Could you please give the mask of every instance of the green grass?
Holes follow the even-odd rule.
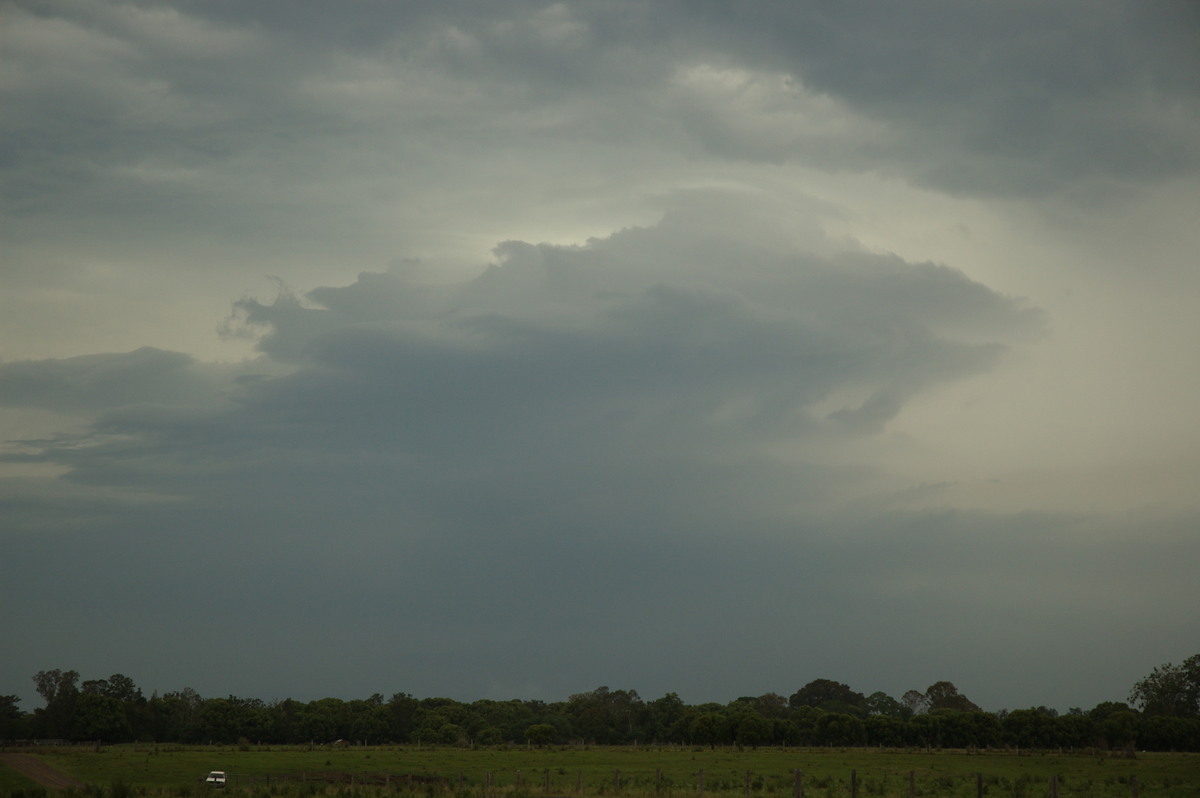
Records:
[[[14,770],[10,768],[0,765],[0,795],[11,795],[15,792],[20,791],[26,794],[37,788],[36,784]]]
[[[910,771],[919,796],[975,798],[980,773],[986,798],[1049,798],[1051,776],[1059,777],[1059,798],[1128,798],[1135,777],[1141,798],[1182,798],[1200,795],[1200,754],[1141,754],[1134,760],[1091,754],[1017,754],[1009,752],[899,751],[864,749],[706,749],[681,747],[497,748],[477,750],[407,746],[329,749],[136,745],[88,749],[59,749],[37,752],[43,760],[89,785],[117,785],[129,798],[156,793],[199,798],[210,794],[199,782],[210,769],[222,769],[231,774],[231,787],[225,794],[254,798],[375,792],[434,798],[483,798],[482,788],[491,772],[491,795],[507,798],[540,798],[544,795],[573,796],[580,781],[584,798],[655,798],[697,797],[702,770],[705,796],[744,797],[748,771],[751,798],[793,798],[793,769],[802,769],[806,798],[849,798],[851,773],[855,773],[860,798],[908,798]],[[35,798],[27,781],[14,779],[0,766],[0,796]],[[122,798],[96,790],[71,798]],[[327,774],[344,774],[342,785],[326,785]]]

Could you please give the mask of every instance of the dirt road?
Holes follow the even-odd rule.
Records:
[[[40,785],[50,788],[59,789],[84,786],[81,782],[54,768],[32,755],[13,753],[0,753],[0,765],[8,766]]]

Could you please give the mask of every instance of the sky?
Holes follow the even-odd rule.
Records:
[[[646,0],[419,2],[10,0],[0,7],[0,691],[39,708],[32,674],[51,668],[130,677],[147,695],[192,687],[205,697],[366,698],[369,694],[558,700],[602,685],[697,703],[794,690],[819,677],[896,697],[946,679],[985,710],[1120,702],[1153,667],[1200,652],[1200,422],[1200,268],[1200,7],[1181,1],[820,3]]]

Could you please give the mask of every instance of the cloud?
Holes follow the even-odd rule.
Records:
[[[553,698],[605,683],[721,700],[825,675],[898,693],[977,667],[996,695],[1028,697],[1030,648],[1047,653],[1042,675],[1064,687],[1046,703],[1116,698],[1181,638],[1194,544],[1194,442],[1187,436],[1195,325],[1192,208],[1198,149],[1195,12],[1187,3],[757,4],[718,2],[361,2],[352,12],[311,1],[128,3],[81,1],[6,4],[0,147],[4,263],[0,273],[0,403],[7,441],[0,457],[0,605],[30,608],[0,617],[0,637],[21,641],[18,681],[47,665],[130,673],[129,651],[169,688],[258,695],[399,690],[467,697],[488,685],[537,684]],[[1054,670],[1081,654],[1115,663],[1085,689]],[[348,675],[344,652],[370,649],[385,665]],[[246,296],[269,274],[283,287],[272,300]],[[304,617],[327,647],[294,638],[295,617]],[[681,661],[705,662],[704,673],[674,679]],[[239,295],[220,341],[212,328]]]
[[[146,402],[153,403],[178,404],[203,398],[197,394],[208,383],[197,373],[201,370],[189,355],[145,347],[129,353],[80,356],[68,359],[17,362],[0,365],[0,405],[14,407],[35,407],[61,411],[86,410],[94,412],[107,408]]]
[[[747,10],[723,3],[711,3],[695,23],[751,69],[785,71],[813,92],[830,96],[886,133],[875,138],[857,166],[870,162],[923,184],[963,194],[1023,196],[1064,195],[1075,201],[1090,201],[1085,191],[1112,191],[1123,185],[1167,180],[1200,166],[1197,60],[1194,39],[1200,20],[1190,3],[1167,3],[1152,7],[1127,3],[1037,5],[1001,3],[967,6],[934,0],[883,8],[851,3],[828,9],[778,5]],[[776,147],[775,157],[807,157],[802,148]],[[851,158],[832,152],[822,162],[850,167]],[[751,138],[739,149],[743,157],[756,157]],[[765,110],[786,101],[787,93],[776,91],[776,102],[759,106]]]
[[[593,518],[599,526],[630,527],[656,517],[667,535],[721,507],[719,518],[764,512],[799,489],[784,474],[827,486],[847,476],[803,457],[804,447],[850,434],[880,432],[910,398],[933,386],[991,369],[1009,345],[1026,340],[1043,325],[1039,311],[969,280],[953,269],[860,252],[825,255],[788,248],[786,233],[765,226],[743,196],[685,199],[656,227],[627,229],[577,247],[506,241],[480,276],[456,284],[426,285],[400,270],[363,274],[350,286],[316,288],[301,298],[285,290],[270,305],[247,299],[237,303],[239,323],[262,334],[259,345],[268,362],[205,368],[184,355],[154,350],[4,365],[2,403],[91,413],[91,432],[59,442],[45,441],[34,459],[70,469],[70,480],[236,505],[286,500],[321,515],[353,493],[369,506],[390,507],[473,537],[499,517]],[[791,465],[772,463],[780,446],[793,452]]]

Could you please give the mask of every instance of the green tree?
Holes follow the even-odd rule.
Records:
[[[122,734],[122,739],[144,735],[151,736],[147,711],[147,702],[131,678],[119,673],[111,675],[108,679],[90,680],[83,681],[79,691],[81,696],[97,696],[111,699],[117,702],[125,716],[129,729]],[[90,717],[82,721],[77,717],[73,726],[74,734],[78,735],[84,726],[96,724],[96,717]],[[99,739],[116,740],[111,734],[94,736],[88,735],[90,739]],[[97,702],[90,702],[89,711],[94,713]]]
[[[882,714],[875,714],[868,717],[865,722],[865,729],[867,736],[867,743],[872,746],[897,747],[905,745],[906,741],[906,726],[904,720],[896,715]]]
[[[746,696],[740,697],[731,703],[731,709],[740,710],[749,710],[765,718],[782,718],[787,716],[789,708],[788,699],[776,693],[771,692],[758,696]]]
[[[635,690],[611,690],[605,685],[592,691],[571,695],[567,703],[567,711],[577,732],[585,738],[602,744],[630,742],[643,731],[640,727],[645,705]]]
[[[414,716],[419,706],[418,700],[408,693],[394,693],[386,704],[389,718],[389,738],[396,742],[407,742],[412,739],[411,735],[415,726]]]
[[[1096,739],[1095,722],[1086,714],[1079,712],[1059,717],[1056,722],[1059,730],[1059,744],[1065,747],[1076,748],[1083,748],[1095,745]]]
[[[932,714],[928,712],[915,715],[909,719],[906,725],[906,730],[910,743],[914,745],[939,747],[943,744],[942,739],[942,727],[943,717],[939,714]]]
[[[147,702],[145,728],[150,739],[162,742],[193,743],[200,741],[199,715],[203,700],[195,690],[186,686],[180,691],[167,693],[160,697],[155,695]]]
[[[0,740],[12,740],[24,738],[29,736],[26,716],[17,706],[21,698],[15,695],[0,695]]]
[[[77,740],[101,740],[114,743],[130,742],[133,737],[133,730],[121,701],[108,695],[85,692],[77,697],[73,728],[71,736]]]
[[[501,730],[493,726],[486,726],[479,731],[475,737],[477,743],[481,745],[497,745],[504,742],[504,736]]]
[[[1149,715],[1163,715],[1177,717],[1194,717],[1200,715],[1200,654],[1189,657],[1179,667],[1169,663],[1155,668],[1153,672],[1135,684],[1129,696],[1130,703]]]
[[[434,742],[446,745],[459,745],[468,743],[466,731],[462,726],[454,723],[444,723],[437,730],[431,739]]]
[[[371,700],[364,701],[354,700],[349,703],[350,716],[349,721],[349,734],[353,740],[365,742],[369,744],[379,744],[388,740],[390,736],[389,724],[390,718],[390,713],[387,707]]]
[[[759,745],[770,744],[774,733],[774,727],[771,721],[756,712],[745,712],[740,714],[733,720],[734,728],[734,741],[741,746],[748,746],[755,750]]]
[[[553,725],[546,723],[537,723],[529,726],[526,730],[524,735],[526,742],[540,748],[546,745],[554,742],[557,736],[557,730]]]
[[[842,713],[823,713],[817,724],[817,742],[822,745],[837,746],[860,746],[866,742],[866,728],[863,721],[859,717]]]
[[[929,710],[929,702],[926,694],[916,690],[908,690],[903,695],[901,701],[908,711],[909,715],[921,715]]]
[[[35,712],[35,722],[36,732],[42,737],[66,738],[71,735],[74,719],[75,706],[79,691],[78,687],[79,673],[73,670],[54,669],[46,671],[39,671],[33,678],[38,694],[45,700],[45,708]]]
[[[880,690],[865,698],[865,707],[869,716],[882,715],[902,718],[913,713],[905,705]]]
[[[801,745],[817,745],[817,725],[820,719],[825,713],[811,706],[800,706],[793,710],[789,719],[794,728],[795,743]]]
[[[796,708],[802,706],[809,706],[845,714],[866,715],[866,699],[864,695],[852,690],[848,685],[828,679],[817,679],[810,682],[789,697],[789,707]]]
[[[698,715],[693,721],[689,731],[692,741],[697,744],[713,747],[718,743],[722,741],[725,729],[724,718],[716,712],[708,712]]]
[[[647,730],[651,739],[664,742],[668,741],[682,742],[687,735],[681,733],[680,724],[686,714],[686,706],[680,697],[676,693],[672,692],[647,703],[648,716],[648,726]]]
[[[1117,711],[1108,715],[1097,725],[1101,743],[1112,749],[1133,748],[1137,742],[1140,718],[1138,714],[1132,711]]]
[[[202,740],[219,743],[234,743],[243,735],[239,722],[239,716],[236,699],[212,698],[204,701],[200,709],[198,721]]]
[[[1123,702],[1113,702],[1109,701],[1100,703],[1086,714],[1094,721],[1101,722],[1111,715],[1116,712],[1129,712],[1133,710],[1129,705]]]
[[[943,709],[948,709],[967,712],[977,712],[982,710],[959,691],[950,681],[939,681],[927,688],[925,694],[928,711]]]
[[[135,702],[143,699],[142,694],[130,677],[117,673],[106,679],[84,681],[80,689],[82,693],[100,695],[110,697],[122,702]]]

